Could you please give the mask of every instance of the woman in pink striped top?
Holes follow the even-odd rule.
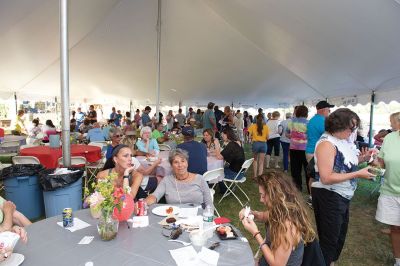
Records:
[[[294,181],[298,189],[302,192],[302,177],[301,173],[303,167],[306,177],[306,172],[307,162],[305,152],[307,141],[308,108],[303,105],[296,107],[295,112],[295,116],[288,124],[288,128],[286,133],[290,141],[290,155],[291,173]]]

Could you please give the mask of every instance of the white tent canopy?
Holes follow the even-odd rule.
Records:
[[[378,101],[400,100],[400,5],[393,0],[338,0],[332,1],[304,0],[162,0],[161,75],[161,102],[165,105],[176,105],[180,99],[185,104],[204,104],[211,100],[219,103],[252,106],[275,106],[314,101],[327,98],[337,102],[366,103],[372,90],[376,90]],[[70,93],[72,99],[103,100],[122,97],[140,102],[154,103],[156,99],[156,44],[157,0],[70,0]],[[0,5],[0,95],[15,92],[19,95],[37,94],[55,97],[60,94],[59,63],[59,0],[1,0]]]

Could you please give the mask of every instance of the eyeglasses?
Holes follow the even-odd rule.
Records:
[[[112,137],[119,138],[123,137],[123,135],[116,134],[118,135],[115,135]]]

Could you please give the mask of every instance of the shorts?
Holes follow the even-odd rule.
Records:
[[[379,197],[378,202],[376,214],[376,220],[382,223],[395,226],[400,226],[400,198],[399,196],[395,196],[383,195],[382,193]]]
[[[254,143],[253,141],[252,148],[252,152],[255,153],[266,153],[267,149],[267,147],[266,142],[256,141]]]

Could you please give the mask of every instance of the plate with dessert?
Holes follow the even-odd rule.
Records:
[[[152,213],[159,216],[169,216],[176,215],[178,214],[180,210],[179,207],[168,205],[164,205],[162,206],[158,206],[152,209]]]
[[[216,233],[221,240],[226,240],[235,239],[239,236],[237,234],[230,225],[221,225],[216,228]]]

